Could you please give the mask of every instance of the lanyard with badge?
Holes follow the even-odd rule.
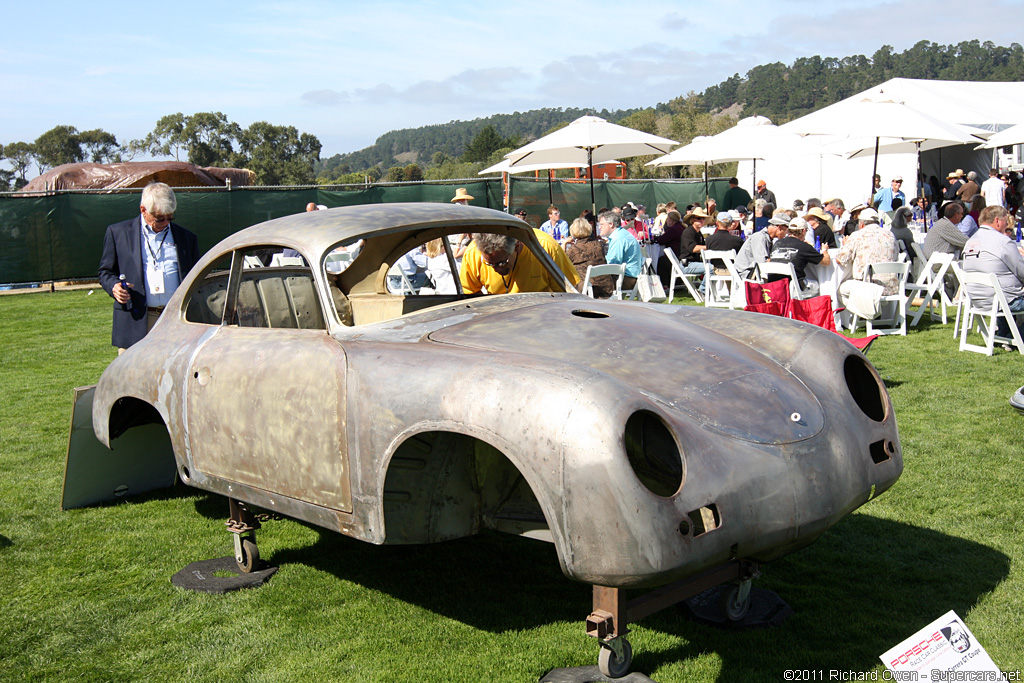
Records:
[[[147,265],[146,280],[149,286],[150,290],[153,294],[163,294],[165,291],[164,274],[157,260],[157,253],[162,253],[163,247],[170,228],[169,225],[163,232],[156,251],[153,250],[147,235],[143,240],[151,257],[150,261]]]

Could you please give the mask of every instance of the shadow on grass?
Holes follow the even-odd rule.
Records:
[[[1009,557],[981,544],[929,530],[860,514],[850,517],[811,546],[763,567],[757,586],[777,592],[796,612],[779,628],[729,632],[693,622],[673,608],[640,621],[644,627],[685,638],[685,645],[661,651],[635,651],[634,670],[648,672],[713,651],[722,657],[721,681],[740,680],[753,672],[778,672],[803,666],[867,672],[880,664],[877,656],[951,608],[964,617],[982,596],[991,591],[1009,574]],[[279,566],[298,562],[482,630],[497,633],[538,627],[555,622],[582,622],[591,609],[591,586],[569,580],[561,573],[553,545],[489,532],[474,537],[430,545],[376,546],[318,529],[321,538],[313,545],[293,550],[278,550],[267,560]],[[210,500],[196,502],[205,508]]]
[[[931,530],[857,513],[845,519],[810,546],[762,567],[762,576],[755,585],[777,592],[796,612],[778,628],[730,632],[691,621],[672,608],[640,621],[642,627],[685,639],[677,648],[635,650],[634,670],[651,673],[713,651],[722,658],[721,681],[740,680],[757,671],[766,675],[795,668],[828,668],[866,672],[880,665],[877,656],[950,609],[965,617],[982,596],[996,588],[1009,575],[1010,561],[1005,554],[978,543]],[[591,609],[591,586],[571,581],[561,573],[554,545],[492,532],[453,541],[427,545],[376,546],[307,524],[319,537],[311,546],[279,549],[265,559],[276,565],[302,564],[485,631],[499,633],[536,628],[559,622],[578,623],[582,635],[584,619]],[[198,515],[222,522],[227,516],[227,500],[223,496],[180,485],[149,493],[119,504],[171,499],[191,499]],[[12,543],[0,535],[0,549]]]
[[[5,536],[0,535],[0,548],[5,548],[10,546],[14,543],[10,539]]]
[[[693,622],[667,611],[643,621],[646,626],[680,635],[689,642],[668,651],[635,653],[634,670],[649,671],[711,651],[718,653],[723,663],[719,681],[743,680],[755,669],[775,678],[787,669],[802,668],[869,671],[882,664],[878,656],[950,609],[964,617],[982,596],[996,588],[1009,574],[1010,560],[1005,554],[980,544],[938,532],[860,514],[848,518],[809,547],[762,568],[762,577],[755,584],[777,592],[796,612],[778,628],[729,632]]]
[[[427,545],[391,545],[377,546],[311,526],[320,533],[319,541],[301,549],[277,551],[267,560],[279,566],[290,563],[302,563],[343,579],[489,632],[502,632],[533,628],[557,621],[579,621],[582,629],[583,620],[590,611],[591,587],[568,579],[562,574],[554,546],[548,543],[488,531],[468,538]]]

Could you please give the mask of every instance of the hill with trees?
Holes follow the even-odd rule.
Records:
[[[441,166],[463,175],[441,177],[470,177],[487,163],[494,163],[501,158],[493,156],[472,167],[452,163],[453,159],[469,162],[464,152],[485,128],[492,125],[498,134],[525,143],[590,112],[614,122],[688,143],[696,135],[714,134],[731,126],[741,116],[763,115],[778,125],[829,105],[895,77],[944,80],[987,81],[1024,81],[1024,50],[1017,42],[1008,47],[972,40],[949,46],[923,41],[898,54],[889,46],[880,47],[871,57],[856,55],[842,58],[816,56],[796,59],[790,66],[777,62],[755,67],[742,76],[738,73],[700,93],[691,92],[644,110],[594,112],[578,109],[544,109],[388,132],[368,148],[322,161],[317,169],[318,181],[361,182],[365,176],[380,178],[404,164],[415,165],[428,177]],[[642,166],[650,157],[629,161],[631,177],[654,177],[697,169],[650,169]],[[717,174],[728,173],[731,165],[722,165],[712,170]]]

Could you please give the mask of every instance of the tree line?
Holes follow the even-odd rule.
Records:
[[[872,56],[858,55],[841,58],[816,56],[796,59],[791,65],[776,63],[756,66],[743,76],[737,74],[699,93],[691,92],[643,110],[593,112],[579,109],[542,109],[385,133],[369,148],[327,159],[317,167],[318,182],[361,182],[367,177],[396,176],[411,166],[425,177],[452,172],[460,175],[441,177],[468,177],[501,158],[487,159],[488,163],[468,164],[463,151],[489,125],[500,135],[530,141],[585,114],[594,113],[616,123],[667,137],[686,144],[699,135],[711,135],[733,126],[740,116],[763,115],[780,125],[896,77],[941,80],[992,81],[1024,81],[1024,49],[1015,42],[1008,47],[972,40],[949,46],[923,41],[898,54],[890,45],[879,48]],[[653,156],[626,160],[631,177],[698,176],[704,167],[655,169],[644,166]],[[720,164],[708,169],[713,176],[732,175],[736,164]]]
[[[737,104],[743,105],[743,116],[763,115],[779,125],[856,94],[893,78],[963,81],[1017,82],[1024,79],[1024,48],[1015,42],[1008,47],[997,46],[991,42],[965,41],[955,45],[942,45],[923,40],[901,53],[895,53],[891,46],[882,46],[869,58],[863,55],[840,58],[816,56],[796,59],[791,66],[775,63],[754,67],[744,77],[737,74],[705,90],[699,97],[699,106],[706,111],[723,110]]]
[[[40,175],[57,166],[80,162],[113,163],[131,160],[146,152],[154,158],[165,157],[202,166],[246,168],[254,172],[256,185],[299,185],[315,183],[314,165],[319,159],[322,144],[314,135],[300,132],[293,126],[275,125],[264,121],[256,122],[245,128],[229,120],[221,112],[202,112],[189,115],[177,113],[162,117],[146,137],[119,144],[114,135],[101,129],[80,132],[72,125],[58,125],[42,134],[33,142],[13,142],[0,146],[0,160],[5,160],[10,169],[0,169],[0,189],[17,190],[27,184],[29,171],[34,165]]]

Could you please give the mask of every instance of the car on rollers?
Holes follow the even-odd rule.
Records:
[[[469,206],[409,203],[346,207],[279,218],[239,231],[210,250],[181,284],[150,334],[110,364],[89,397],[92,430],[101,447],[88,468],[69,459],[66,486],[89,480],[96,493],[65,490],[65,506],[180,482],[229,498],[237,564],[246,571],[258,565],[254,510],[272,511],[375,544],[432,543],[493,529],[553,543],[565,576],[594,586],[594,603],[586,628],[601,641],[601,669],[610,676],[629,671],[628,622],[720,582],[731,586],[724,602],[732,618],[742,617],[758,564],[795,551],[896,482],[903,467],[893,407],[877,371],[860,351],[830,331],[792,320],[746,312],[587,298],[573,290],[526,223],[499,211]],[[497,295],[415,293],[393,268],[403,255],[435,239],[487,232],[513,235],[562,282],[564,291]],[[623,589],[647,587],[651,598],[624,602]],[[152,448],[152,434],[166,434],[170,443],[164,451]]]

